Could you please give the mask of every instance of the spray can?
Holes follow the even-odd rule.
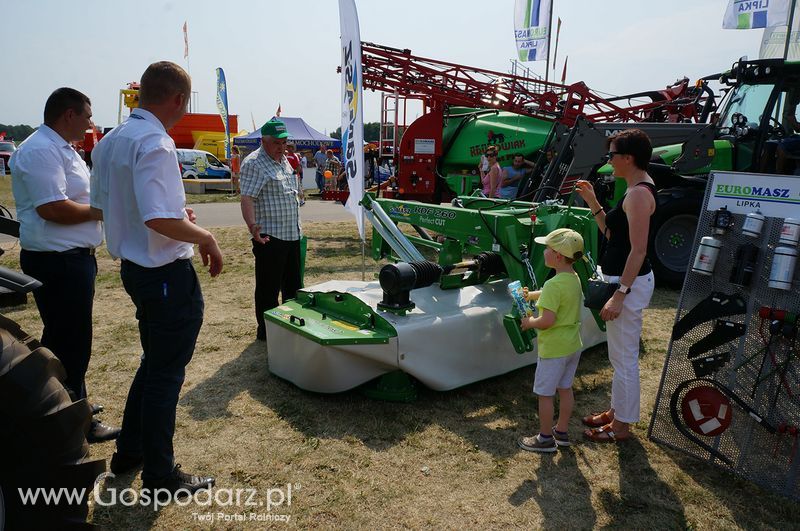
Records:
[[[707,236],[702,238],[698,247],[694,263],[692,267],[692,271],[704,275],[712,275],[716,264],[719,252],[722,246],[721,241],[711,236]]]
[[[787,247],[781,246],[775,248],[772,265],[769,278],[768,286],[771,288],[787,290],[791,290],[798,253],[797,249],[793,247]]]
[[[742,234],[750,237],[757,238],[760,236],[765,220],[765,216],[758,211],[752,212],[746,215],[745,219],[742,225]]]
[[[800,220],[792,218],[785,218],[784,221],[779,238],[778,243],[780,245],[796,246],[800,240]]]

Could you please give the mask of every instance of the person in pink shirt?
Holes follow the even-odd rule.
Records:
[[[485,155],[488,160],[489,166],[488,171],[484,171],[483,167],[479,167],[483,193],[486,197],[493,198],[498,197],[500,186],[502,179],[502,170],[498,162],[498,150],[494,147],[489,147],[486,152]]]

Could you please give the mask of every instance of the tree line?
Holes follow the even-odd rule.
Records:
[[[369,122],[364,124],[364,141],[377,143],[380,139],[380,122]],[[330,137],[341,141],[341,126],[338,126],[334,132],[330,133]],[[402,128],[399,127],[398,136],[402,136]]]
[[[0,134],[5,133],[5,139],[13,139],[17,143],[18,143],[24,140],[35,131],[35,128],[28,125],[10,125],[0,124]]]
[[[380,133],[380,122],[370,122],[364,124],[364,140],[367,142],[378,142]],[[338,126],[334,132],[330,133],[331,137],[338,140],[341,140],[341,126]]]

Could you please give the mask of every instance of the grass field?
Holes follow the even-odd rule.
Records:
[[[211,191],[204,194],[186,194],[186,200],[187,204],[207,203],[220,203],[231,202],[238,203],[240,196],[220,191]],[[15,203],[11,189],[11,178],[9,174],[5,176],[0,176],[0,205],[10,209],[14,207]],[[310,190],[307,193],[307,199],[313,199],[317,196]]]
[[[0,205],[10,209],[10,208],[14,207],[15,203],[11,189],[11,175],[6,175],[4,176],[0,176]]]
[[[633,529],[787,529],[799,526],[799,505],[645,438],[658,386],[678,293],[658,290],[645,316],[642,361],[643,420],[634,427],[635,439],[619,445],[580,444],[547,456],[518,451],[515,438],[534,432],[536,403],[531,393],[533,366],[447,393],[420,389],[417,402],[402,404],[373,401],[354,391],[332,396],[307,393],[269,374],[265,343],[255,342],[252,303],[252,254],[243,229],[215,230],[225,255],[225,271],[216,280],[199,271],[206,300],[205,321],[179,402],[175,448],[176,457],[186,470],[216,475],[218,488],[257,489],[261,500],[269,488],[293,485],[292,503],[272,510],[290,516],[289,526],[305,528],[587,529],[601,527]],[[95,340],[87,383],[91,400],[106,405],[103,421],[119,426],[124,401],[140,355],[133,307],[120,285],[117,264],[101,251],[95,305]],[[261,528],[285,523],[199,521],[203,513],[263,513],[263,508],[171,506],[155,512],[149,507],[93,507],[92,522],[110,529]],[[360,245],[352,223],[307,225],[310,242],[306,278],[307,285],[330,279],[360,279]],[[607,406],[611,375],[604,345],[584,353],[575,383],[576,413],[569,428],[573,438],[580,439],[580,415]],[[35,336],[42,330],[34,304],[4,312]],[[116,478],[106,485],[119,490],[142,485],[137,474]],[[16,268],[19,247],[8,245],[0,264]],[[111,458],[113,442],[92,446],[92,457]]]
[[[238,195],[233,195],[223,192],[211,192],[203,194],[186,194],[186,198],[187,204],[200,203],[235,202],[239,201]],[[10,209],[15,208],[15,203],[11,188],[11,179],[10,175],[0,176],[0,205]]]

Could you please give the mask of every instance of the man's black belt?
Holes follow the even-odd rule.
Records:
[[[46,255],[72,255],[95,256],[95,248],[85,247],[87,248],[75,248],[62,251],[34,251],[26,250],[26,252],[32,253],[36,253]]]
[[[75,248],[64,251],[61,251],[60,254],[73,255],[78,255],[91,256],[95,255],[95,248]]]

